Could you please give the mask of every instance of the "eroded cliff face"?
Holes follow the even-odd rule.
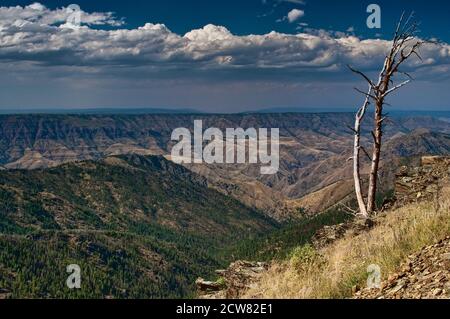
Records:
[[[40,115],[0,116],[0,166],[9,169],[34,169],[52,167],[65,163],[86,160],[97,160],[108,156],[134,153],[141,155],[162,155],[168,157],[175,142],[170,140],[172,131],[176,128],[184,127],[192,130],[194,121],[201,118],[205,127],[216,127],[223,131],[227,128],[280,128],[280,169],[276,175],[261,175],[259,165],[208,165],[204,164],[186,165],[189,169],[207,178],[210,186],[268,214],[278,220],[284,220],[298,216],[297,212],[305,207],[312,214],[322,211],[338,200],[342,200],[352,193],[352,163],[347,161],[352,151],[352,132],[346,127],[352,125],[353,115],[349,113],[325,114],[252,114],[230,115]],[[393,184],[392,169],[396,167],[400,156],[410,156],[450,154],[450,123],[435,118],[395,118],[395,124],[386,125],[384,160],[389,163],[386,178]],[[368,127],[363,130],[365,143],[370,140],[370,132]],[[436,133],[426,129],[434,129]]]

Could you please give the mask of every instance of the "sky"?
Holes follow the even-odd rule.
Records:
[[[107,108],[186,108],[209,112],[241,112],[265,109],[332,109],[355,109],[364,99],[353,87],[365,88],[367,84],[348,70],[350,64],[375,78],[382,64],[398,19],[403,11],[415,13],[415,19],[420,22],[420,38],[440,40],[441,44],[422,48],[423,61],[411,60],[404,68],[416,78],[413,83],[396,93],[389,102],[396,110],[450,110],[450,39],[449,2],[437,0],[358,1],[306,0],[230,0],[226,1],[200,0],[182,1],[178,0],[126,1],[109,0],[47,1],[0,1],[0,110]],[[381,28],[369,29],[367,25],[367,6],[374,3],[381,8]]]

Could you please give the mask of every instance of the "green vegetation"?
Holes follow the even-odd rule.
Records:
[[[0,171],[0,291],[14,298],[169,298],[193,296],[195,279],[199,276],[210,277],[214,270],[225,266],[231,261],[221,251],[236,241],[278,228],[278,224],[259,213],[207,187],[204,179],[160,157],[148,157],[129,155],[96,162],[84,162],[64,165],[57,168],[32,171]],[[82,272],[82,290],[71,290],[66,287],[66,267],[71,264],[80,264]]]
[[[294,248],[309,244],[311,239],[315,233],[325,225],[335,225],[349,220],[352,216],[339,210],[332,209],[322,214],[317,215],[313,217],[307,218],[301,220],[264,235],[256,236],[249,240],[245,240],[240,242],[231,249],[228,253],[232,254],[237,259],[243,259],[263,261],[269,261],[275,259],[282,260],[288,258]]]
[[[311,264],[315,262],[320,258],[320,254],[318,252],[313,246],[309,244],[306,244],[302,246],[299,246],[293,249],[289,256],[289,261],[292,267],[299,269],[306,267]]]
[[[247,259],[261,261],[288,257],[295,247],[309,243],[312,235],[323,226],[342,222],[350,217],[340,211],[332,211],[282,227],[270,219],[231,198],[209,188],[205,180],[189,171],[162,158],[130,155],[110,158],[97,162],[89,161],[64,165],[51,169],[28,171],[0,171],[0,294],[6,292],[10,298],[183,298],[195,296],[194,283],[197,277],[212,278],[216,269],[223,268],[236,259]],[[66,287],[66,266],[77,263],[82,269],[82,289],[72,291]],[[291,259],[306,258],[307,251],[296,251]]]

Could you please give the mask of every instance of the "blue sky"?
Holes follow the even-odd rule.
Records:
[[[352,64],[375,76],[395,24],[402,11],[415,11],[417,20],[421,22],[421,37],[435,37],[444,42],[443,48],[425,49],[425,66],[414,62],[408,67],[416,76],[416,81],[390,101],[398,109],[421,109],[450,110],[449,74],[450,64],[449,2],[409,0],[385,1],[280,0],[210,1],[203,0],[181,1],[168,0],[162,1],[102,1],[77,0],[83,14],[81,31],[63,28],[66,7],[75,1],[40,1],[39,5],[29,1],[2,1],[0,5],[0,109],[51,108],[138,107],[192,108],[214,112],[235,112],[269,108],[354,108],[362,98],[352,88],[365,85],[346,70],[345,64]],[[369,29],[366,25],[366,8],[369,3],[377,3],[382,9],[382,29]]]
[[[398,19],[402,11],[414,11],[422,24],[421,30],[425,34],[438,37],[450,43],[449,21],[450,5],[449,1],[433,0],[429,1],[419,0],[347,0],[343,1],[329,0],[290,1],[262,0],[191,0],[187,1],[173,0],[130,0],[126,1],[120,0],[52,0],[54,1],[39,1],[50,8],[55,8],[77,3],[84,11],[108,11],[115,12],[117,16],[125,18],[127,28],[135,28],[149,22],[166,24],[173,32],[183,34],[193,29],[200,28],[210,23],[227,27],[232,32],[239,35],[252,34],[263,34],[274,30],[287,33],[297,33],[296,25],[276,22],[290,10],[297,8],[305,10],[305,16],[301,21],[309,24],[311,28],[344,31],[353,26],[359,35],[370,37],[380,32],[369,30],[366,26],[366,9],[369,4],[376,3],[382,7],[384,29],[381,33],[386,37],[390,36],[392,27]],[[16,1],[2,0],[2,6],[29,5],[32,1]]]

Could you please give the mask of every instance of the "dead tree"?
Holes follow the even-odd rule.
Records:
[[[367,92],[355,89],[365,96],[365,101],[358,111],[355,118],[354,135],[354,152],[353,156],[354,168],[353,166],[355,190],[359,208],[359,214],[367,218],[376,210],[375,202],[378,184],[378,176],[380,165],[383,130],[383,125],[386,119],[384,112],[384,108],[386,104],[386,98],[392,93],[409,83],[412,79],[409,74],[399,69],[410,57],[415,56],[421,60],[419,51],[420,47],[429,42],[416,38],[418,24],[412,21],[413,15],[412,13],[406,21],[403,14],[397,26],[390,50],[386,57],[377,81],[373,82],[366,74],[349,66],[353,72],[363,77],[368,84],[369,88]],[[373,103],[374,107],[374,128],[372,132],[373,144],[371,156],[361,144],[361,126],[369,107]],[[361,151],[368,157],[371,163],[367,196],[367,203],[362,193],[361,168],[360,159]],[[409,79],[399,84],[395,85],[393,79],[398,74],[402,74]]]

